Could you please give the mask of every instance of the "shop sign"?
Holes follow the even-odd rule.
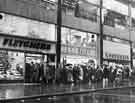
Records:
[[[107,53],[106,51],[104,58],[104,59],[108,59],[119,60],[130,60],[130,59],[128,55],[123,55],[117,54]]]
[[[46,52],[48,53],[53,52],[54,54],[55,50],[55,45],[52,44],[46,41],[46,42],[34,39],[35,40],[30,39],[32,40],[16,37],[8,37],[2,36],[4,37],[0,37],[0,48],[11,49],[17,50],[21,50],[26,51],[24,50],[29,51],[34,51],[46,53]]]
[[[108,59],[123,60],[130,60],[130,45],[121,43],[114,42],[106,40],[104,40],[103,43],[103,55],[104,59]]]
[[[90,56],[88,57],[92,56],[90,57],[96,57],[96,49],[95,48],[91,48],[79,47],[70,46],[66,45],[62,45],[62,51],[61,49],[62,53],[67,54],[75,55],[84,56]]]

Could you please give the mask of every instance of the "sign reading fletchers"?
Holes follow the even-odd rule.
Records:
[[[35,40],[36,39],[32,40],[26,39],[18,37],[9,37],[1,36],[0,39],[0,48],[7,49],[19,50],[26,51],[43,52],[41,53],[55,53],[55,44],[45,41]]]

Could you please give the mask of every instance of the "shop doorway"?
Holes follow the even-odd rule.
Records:
[[[36,83],[40,82],[41,73],[43,70],[43,55],[35,54],[26,54],[25,57],[25,82],[28,83]]]
[[[36,83],[43,82],[48,84],[49,83],[53,83],[55,79],[55,55],[51,54],[42,55],[38,54],[26,54],[25,57],[25,83]]]

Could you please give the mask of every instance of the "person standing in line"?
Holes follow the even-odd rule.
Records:
[[[29,67],[31,74],[30,80],[31,79],[30,81],[31,83],[34,82],[34,70],[35,66],[34,68],[35,65],[33,61],[30,63],[30,69]]]
[[[36,62],[34,65],[33,80],[34,83],[38,83],[39,81],[39,72],[40,64]]]
[[[83,68],[79,65],[78,64],[79,70],[79,78],[80,84],[83,80],[83,79],[84,75],[83,77],[84,73]]]
[[[102,82],[103,76],[103,71],[101,67],[102,66],[97,66],[96,75],[96,79],[97,83]]]
[[[103,65],[103,87],[108,86],[108,82],[109,74],[109,70],[108,65]]]

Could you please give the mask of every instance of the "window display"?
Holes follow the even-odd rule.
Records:
[[[25,61],[24,57],[24,53],[18,52],[4,51],[0,51],[0,80],[23,80],[24,78],[24,59]]]
[[[79,31],[72,29],[66,28],[62,28],[62,44],[63,44],[79,47],[87,47],[87,48],[91,47],[95,47],[97,38],[95,34],[84,32]]]
[[[96,34],[90,33],[79,31],[74,29],[66,28],[63,27],[62,30],[62,49],[61,47],[62,56],[61,61],[63,64],[64,66],[66,63],[77,64],[81,64],[88,63],[88,60],[91,59],[96,61],[97,54],[96,52],[97,42],[97,38]]]

